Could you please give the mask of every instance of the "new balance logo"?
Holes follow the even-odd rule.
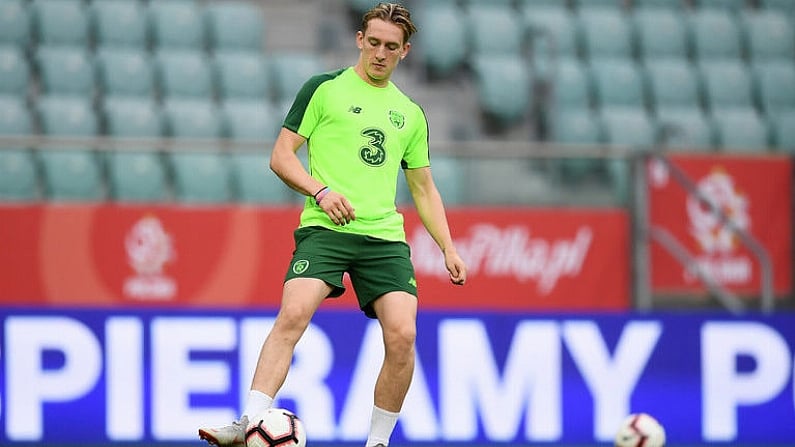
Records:
[[[353,113],[357,114],[361,113],[362,109],[361,107],[355,106],[351,106],[348,111]]]

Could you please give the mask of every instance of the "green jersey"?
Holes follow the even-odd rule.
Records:
[[[356,219],[345,226],[336,226],[310,196],[306,199],[299,226],[320,226],[335,230],[371,236],[387,240],[405,241],[403,217],[395,207],[397,179],[401,169],[429,167],[428,127],[424,111],[392,83],[383,88],[372,86],[359,77],[353,67],[314,76],[308,80],[299,92],[284,122],[284,126],[307,139],[310,174],[319,181],[345,196],[354,207]]]

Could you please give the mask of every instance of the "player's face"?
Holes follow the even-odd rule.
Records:
[[[392,72],[401,59],[405,57],[410,47],[410,43],[403,43],[403,32],[399,25],[379,19],[371,19],[368,24],[366,32],[358,31],[357,36],[357,45],[361,51],[359,66],[366,81],[376,86],[383,86],[387,84]]]

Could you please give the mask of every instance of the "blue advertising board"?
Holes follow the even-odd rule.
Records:
[[[394,443],[445,442],[527,444],[584,444],[610,441],[623,417],[632,412],[650,412],[665,426],[670,444],[795,444],[795,399],[793,361],[795,350],[795,315],[732,317],[717,313],[681,314],[574,314],[421,313],[418,322],[417,363],[414,380],[393,438]],[[197,426],[222,424],[238,418],[261,344],[275,314],[243,311],[24,309],[3,307],[0,353],[0,445],[34,442],[96,444],[119,442],[161,443],[195,441]],[[311,442],[358,442],[366,439],[374,381],[383,355],[378,324],[353,311],[319,311],[296,350],[293,366],[276,404],[294,410],[304,422]]]

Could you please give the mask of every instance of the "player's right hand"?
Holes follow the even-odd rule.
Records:
[[[334,224],[343,226],[355,220],[355,210],[345,196],[332,190],[330,190],[320,201],[318,204],[321,208],[328,216]]]

